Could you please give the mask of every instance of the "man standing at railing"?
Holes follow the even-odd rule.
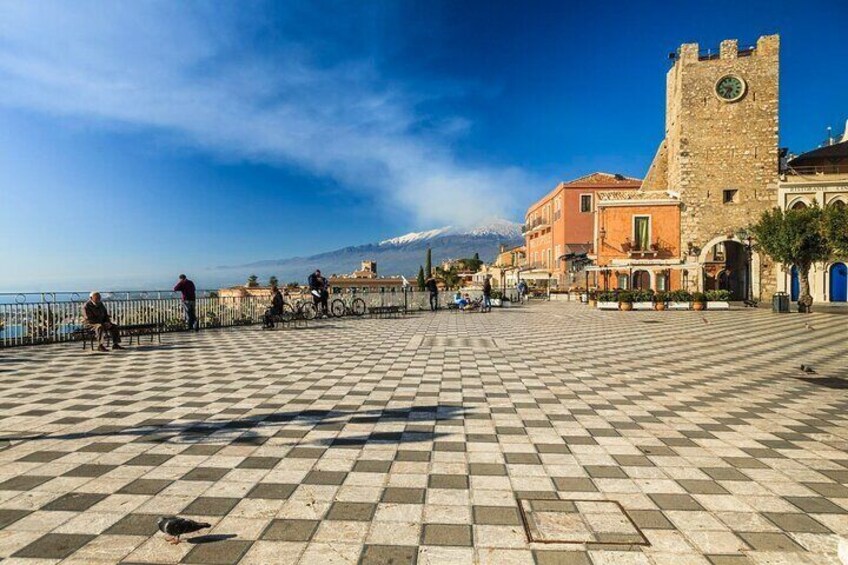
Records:
[[[180,274],[178,283],[174,287],[174,292],[181,292],[182,298],[182,302],[188,330],[192,330],[199,331],[199,326],[196,315],[196,288],[194,283],[187,278],[185,274]]]
[[[118,326],[112,323],[105,305],[102,302],[100,293],[95,291],[90,294],[90,299],[85,304],[83,308],[83,322],[84,326],[94,331],[98,344],[98,350],[105,353],[107,350],[104,344],[104,338],[107,332],[111,337],[113,350],[123,349],[119,344],[121,340]]]
[[[431,275],[425,282],[425,287],[429,292],[429,302],[431,311],[435,312],[438,308],[438,285],[436,279]]]

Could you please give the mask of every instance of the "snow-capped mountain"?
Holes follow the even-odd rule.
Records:
[[[393,238],[381,241],[378,245],[403,245],[432,239],[449,235],[479,237],[500,237],[506,239],[521,239],[521,224],[501,219],[496,219],[488,223],[479,225],[468,229],[456,228],[451,226],[420,232],[413,232]]]
[[[403,275],[412,280],[417,274],[419,267],[425,263],[426,249],[431,248],[434,266],[448,259],[471,257],[476,253],[485,261],[493,261],[501,245],[512,246],[522,244],[521,225],[507,220],[497,219],[469,228],[463,228],[450,226],[418,232],[414,232],[373,243],[348,247],[311,256],[261,261],[243,265],[217,268],[214,276],[225,284],[240,284],[251,274],[257,274],[262,280],[273,274],[283,281],[302,281],[317,268],[328,274],[346,274],[358,269],[362,260],[373,260],[377,262],[378,272],[381,276]]]

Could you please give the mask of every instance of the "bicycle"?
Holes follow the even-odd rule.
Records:
[[[296,299],[294,302],[291,302],[291,296],[287,293],[283,296],[287,301],[283,306],[284,313],[288,311],[292,318],[311,320],[315,319],[317,315],[317,310],[312,301],[306,301],[301,298]]]
[[[354,297],[354,298],[347,297],[345,298],[335,298],[330,305],[330,314],[334,317],[341,317],[349,315],[353,315],[359,317],[363,316],[366,312],[367,308],[364,299]]]

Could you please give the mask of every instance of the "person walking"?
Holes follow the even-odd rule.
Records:
[[[324,317],[329,317],[328,304],[329,293],[327,279],[321,274],[321,271],[316,269],[316,271],[308,277],[308,285],[313,298],[313,302],[317,311]]]
[[[180,274],[178,283],[174,287],[174,292],[181,292],[182,304],[188,330],[192,330],[199,331],[199,326],[196,315],[196,288],[194,283],[183,274]]]
[[[432,275],[425,282],[425,289],[429,291],[429,302],[431,311],[435,312],[438,308],[438,285],[436,280]]]
[[[523,304],[526,300],[527,295],[528,291],[527,283],[522,279],[518,282],[517,288],[519,296],[519,302]]]
[[[483,292],[483,306],[482,310],[485,312],[490,312],[492,306],[491,302],[492,288],[491,281],[491,277],[487,275],[484,280],[482,292]]]
[[[107,333],[111,338],[113,351],[123,349],[120,345],[121,340],[119,327],[116,324],[112,323],[106,307],[102,301],[100,292],[95,291],[90,294],[90,299],[83,305],[83,325],[88,328],[94,331],[98,344],[98,351],[103,352],[108,351],[104,344]]]

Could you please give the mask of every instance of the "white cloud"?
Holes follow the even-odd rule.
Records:
[[[333,178],[347,188],[374,194],[377,199],[412,215],[416,224],[466,224],[503,214],[512,208],[514,196],[527,187],[528,176],[516,168],[460,163],[450,149],[451,141],[470,127],[461,116],[420,116],[416,111],[416,94],[384,79],[372,65],[363,61],[345,61],[326,68],[316,65],[303,45],[283,44],[264,54],[247,45],[254,23],[234,13],[222,13],[221,3],[194,5],[155,2],[81,3],[0,3],[0,104],[66,116],[165,131],[186,144],[228,159],[235,157],[277,165],[295,166],[317,175]],[[424,123],[442,124],[423,128]]]

